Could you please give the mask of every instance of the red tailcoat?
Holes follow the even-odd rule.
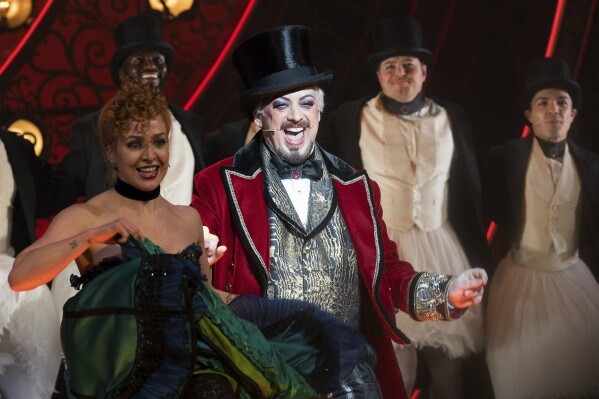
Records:
[[[383,219],[380,201],[380,188],[363,172],[358,172],[338,158],[321,150],[329,173],[334,184],[339,206],[354,246],[364,289],[363,298],[370,298],[362,306],[360,325],[362,333],[376,349],[378,358],[375,370],[385,399],[405,398],[405,391],[391,342],[406,343],[410,342],[395,326],[394,309],[407,310],[407,301],[411,279],[416,274],[410,264],[399,259],[396,244],[389,239]],[[220,243],[228,248],[223,257],[213,268],[213,284],[215,288],[239,294],[248,293],[264,297],[269,273],[269,230],[261,164],[259,154],[259,136],[232,156],[200,172],[194,179],[194,193],[192,204],[200,214],[204,225],[219,237]]]

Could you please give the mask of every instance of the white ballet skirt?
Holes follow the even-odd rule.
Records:
[[[554,262],[543,260],[543,253],[532,253],[514,249],[499,264],[490,288],[487,316],[487,360],[496,399],[541,398],[599,398],[599,285],[584,262],[574,255],[564,261]]]
[[[58,316],[58,320],[61,321],[63,314],[63,307],[66,301],[79,292],[71,286],[70,279],[71,275],[81,276],[75,261],[71,261],[52,281],[51,292],[54,300],[55,306]]]
[[[53,297],[48,287],[43,285],[31,291],[15,292],[8,285],[7,278],[15,259],[7,253],[0,253],[0,397],[8,399],[43,399],[50,398],[53,393],[60,365],[61,353],[61,346],[59,334],[59,321]]]
[[[474,305],[468,309],[460,319],[452,321],[437,321],[421,322],[413,320],[408,314],[401,312],[396,313],[396,326],[409,337],[416,348],[429,347],[442,348],[451,359],[462,358],[481,351],[484,345],[483,318],[483,309],[481,305]],[[416,271],[423,271],[451,275],[457,275],[469,268],[469,263],[466,256],[459,243],[457,236],[449,223],[445,221],[440,227],[426,233],[415,226],[406,231],[402,231],[387,227],[390,238],[398,244],[399,254],[400,259],[410,262]]]

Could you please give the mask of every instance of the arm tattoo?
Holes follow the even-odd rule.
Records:
[[[74,249],[78,247],[78,244],[76,240],[74,240],[70,242],[69,245],[71,249]]]

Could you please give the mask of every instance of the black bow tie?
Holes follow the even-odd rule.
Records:
[[[545,156],[549,158],[555,159],[563,156],[565,152],[566,141],[565,139],[559,142],[550,142],[540,138],[535,135],[535,137],[541,148]]]
[[[314,180],[318,180],[322,178],[323,172],[323,161],[312,159],[308,159],[301,164],[297,165],[291,165],[284,161],[278,157],[273,155],[271,158],[271,162],[275,167],[281,179],[293,179],[308,178]]]

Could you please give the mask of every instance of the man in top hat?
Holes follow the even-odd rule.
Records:
[[[558,58],[541,58],[533,61],[525,69],[525,83],[520,94],[520,105],[532,134],[492,149],[482,169],[483,185],[483,201],[490,218],[496,222],[497,229],[493,243],[494,252],[504,256],[494,274],[487,310],[487,360],[496,398],[563,397],[599,397],[599,347],[595,344],[599,328],[599,214],[599,156],[585,150],[567,138],[572,123],[581,104],[581,88],[571,77],[568,65]]]
[[[432,52],[422,47],[422,27],[412,17],[389,17],[376,24],[372,33],[374,51],[368,59],[369,68],[376,74],[381,90],[376,96],[342,104],[329,117],[320,141],[323,147],[360,169],[364,168],[381,187],[381,200],[389,237],[399,246],[399,256],[413,265],[416,270],[429,270],[446,274],[458,274],[472,266],[485,266],[487,251],[481,208],[480,185],[476,159],[472,146],[469,123],[461,107],[424,96],[422,91],[432,59]],[[397,314],[396,324],[412,341],[412,346],[395,348],[408,392],[413,388],[416,379],[417,347],[430,372],[432,397],[463,398],[461,359],[479,351],[483,347],[482,308],[478,306],[455,323],[416,323],[401,312]]]
[[[44,210],[47,215],[52,215],[73,203],[82,195],[86,200],[112,187],[112,168],[103,157],[104,152],[96,132],[100,109],[72,122],[69,150],[49,184],[49,202]],[[136,15],[123,20],[116,29],[114,40],[117,48],[111,60],[110,68],[113,81],[118,88],[125,78],[135,78],[142,84],[163,88],[172,65],[175,49],[163,40],[162,23],[158,18],[150,15]],[[173,123],[169,138],[170,156],[169,172],[161,185],[161,194],[172,203],[179,205],[188,205],[191,201],[193,175],[204,168],[202,145],[202,121],[198,115],[184,110],[175,104],[168,103]]]
[[[394,316],[396,308],[420,320],[455,319],[471,304],[480,302],[487,275],[482,269],[469,270],[457,277],[414,271],[410,264],[399,259],[396,245],[388,238],[382,215],[378,185],[340,159],[324,151],[315,142],[324,103],[324,91],[333,76],[330,72],[319,72],[310,59],[308,44],[308,28],[301,26],[284,26],[265,31],[243,42],[234,52],[233,61],[247,89],[240,97],[241,110],[261,128],[252,140],[234,155],[211,166],[196,175],[193,205],[199,212],[203,221],[228,249],[213,271],[213,285],[230,293],[230,300],[241,293],[276,298],[288,298],[304,300],[317,305],[347,324],[356,328],[367,338],[370,345],[362,362],[339,385],[338,390],[327,397],[344,398],[405,398],[406,394],[390,340],[407,343],[405,335],[395,327]]]

